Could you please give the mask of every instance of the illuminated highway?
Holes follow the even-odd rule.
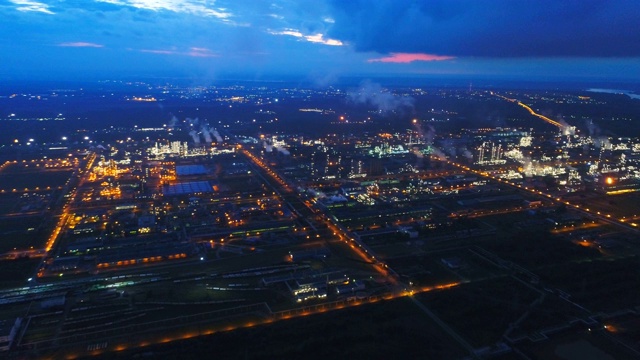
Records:
[[[48,253],[54,246],[58,237],[68,220],[69,212],[69,204],[74,203],[77,195],[77,189],[82,185],[89,170],[95,160],[96,154],[92,152],[89,156],[85,165],[85,170],[77,169],[71,177],[80,176],[77,186],[70,191],[67,195],[68,200],[64,204],[62,208],[62,212],[59,216],[59,219],[55,227],[46,244],[45,249]]]
[[[372,264],[372,266],[392,284],[398,284],[396,273],[385,264],[377,259],[373,251],[365,244],[361,241],[357,235],[352,234],[337,221],[333,220],[330,214],[325,213],[325,211],[311,202],[302,199],[297,195],[294,197],[309,210],[309,215],[315,215],[315,219],[320,219],[339,239],[349,244],[354,253],[366,262]],[[263,171],[274,180],[287,192],[292,192],[291,188],[274,170],[267,166],[264,162],[247,150],[243,150],[242,153]]]
[[[445,161],[449,164],[477,175],[522,190],[560,205],[564,205],[576,211],[600,220],[606,223],[617,226],[626,230],[630,230],[636,233],[640,231],[638,228],[638,224],[630,221],[624,218],[616,219],[610,214],[606,214],[596,209],[592,209],[588,207],[582,207],[578,204],[574,204],[570,202],[541,191],[534,188],[530,188],[501,178],[496,177],[484,171],[472,169],[468,166],[447,160],[442,160],[436,157],[432,157],[432,160],[439,161]]]
[[[543,115],[536,113],[532,108],[516,99],[507,98],[507,97],[491,92],[491,94],[511,102],[515,102],[516,103],[520,106],[526,109],[530,114],[539,118],[546,122],[559,128],[563,130],[566,126]]]
[[[407,291],[371,296],[361,299],[353,298],[329,302],[286,310],[273,312],[264,304],[257,304],[211,312],[212,315],[228,313],[226,321],[213,325],[207,323],[214,319],[209,319],[209,314],[192,315],[170,319],[172,324],[141,324],[136,326],[137,331],[128,328],[115,332],[111,331],[112,336],[117,336],[109,340],[105,337],[92,343],[103,344],[105,346],[87,346],[87,341],[81,341],[77,344],[70,343],[64,350],[57,350],[58,356],[65,354],[64,358],[76,358],[80,356],[95,355],[110,351],[122,351],[127,349],[145,347],[156,344],[160,344],[244,328],[248,328],[272,323],[276,321],[282,321],[353,307],[406,297],[411,297],[416,294],[449,289],[459,286],[461,282],[457,282],[434,286],[418,288]],[[161,331],[162,335],[152,331],[155,327]],[[83,336],[75,335],[76,341]],[[423,309],[424,305],[416,299],[416,304],[420,303]],[[448,333],[452,336],[452,331]]]

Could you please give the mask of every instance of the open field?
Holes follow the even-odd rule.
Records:
[[[105,354],[98,357],[105,359],[124,359],[145,354],[153,358],[174,358],[187,351],[193,358],[206,357],[214,353],[221,358],[269,359],[278,358],[296,358],[313,359],[344,358],[359,359],[407,357],[416,358],[461,358],[465,353],[443,333],[407,299],[396,300],[334,311],[328,313],[292,319],[271,324],[217,333],[212,335],[125,351]]]
[[[0,219],[0,229],[4,229],[0,233],[0,253],[3,253],[14,250],[27,250],[31,248],[38,249],[44,246],[49,235],[47,226],[43,222],[44,218],[36,216],[31,216],[27,217],[16,217]]]
[[[61,169],[55,168],[33,167],[35,166],[27,167],[22,164],[12,164],[0,173],[0,189],[9,192],[14,190],[21,191],[25,189],[34,190],[47,189],[49,188],[54,189],[64,185],[69,178],[73,171],[70,167]]]

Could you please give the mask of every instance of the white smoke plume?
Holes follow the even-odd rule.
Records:
[[[213,142],[208,126],[205,124],[201,126],[201,132],[205,140],[205,142],[209,144]]]
[[[223,142],[223,140],[218,131],[214,129],[211,129],[211,134],[216,140],[216,142],[221,143]]]
[[[607,149],[611,149],[611,143],[608,137],[603,136],[599,136],[594,138],[593,141],[594,146],[599,149],[602,148]]]
[[[177,117],[174,115],[172,115],[172,117],[170,121],[169,122],[168,127],[171,128],[175,128],[179,121]]]
[[[411,97],[395,95],[387,90],[382,88],[381,85],[367,80],[361,83],[360,88],[356,91],[348,94],[350,100],[359,104],[367,104],[375,106],[379,111],[383,112],[400,111],[409,109],[413,109],[414,99]]]
[[[565,135],[575,135],[575,127],[570,125],[564,120],[563,116],[558,116],[556,121],[560,123],[562,126],[562,134]]]
[[[448,155],[453,158],[457,157],[457,150],[458,150],[455,145],[451,140],[446,140],[441,142],[441,146]]]
[[[281,153],[284,155],[290,155],[290,153],[287,149],[280,146],[272,146],[276,149]]]
[[[469,161],[472,162],[473,160],[473,155],[469,150],[465,148],[463,151],[462,155]]]
[[[530,178],[533,176],[533,164],[530,157],[524,157],[523,162],[523,172],[525,177]]]
[[[189,118],[186,118],[186,122],[191,126],[189,127],[197,127],[197,126],[199,123],[199,119],[197,118],[193,119]]]
[[[192,138],[195,144],[198,145],[200,144],[200,138],[198,134],[195,130],[191,130],[189,133],[189,134]]]
[[[432,155],[436,156],[441,160],[448,160],[444,152],[434,146],[434,139],[436,135],[436,131],[434,127],[428,124],[427,127],[426,132],[422,127],[419,121],[415,121],[414,124],[418,133],[420,138],[423,139],[424,144],[432,149]],[[455,147],[453,151],[455,154]]]
[[[432,146],[432,155],[436,156],[439,160],[447,160],[446,154],[439,149],[437,148]]]
[[[424,164],[424,156],[423,154],[418,147],[413,147],[412,150],[413,154],[415,154],[417,158],[415,167],[416,169],[420,169],[423,168]]]
[[[269,153],[271,153],[273,150],[273,146],[269,144],[265,141],[263,141],[263,147],[264,147],[266,152]]]
[[[595,124],[594,124],[592,119],[590,119],[585,121],[585,125],[587,129],[589,137],[590,136],[594,136],[592,137],[599,136],[601,132],[601,131],[599,127]]]
[[[435,136],[436,132],[435,128],[431,125],[427,125],[427,130],[425,131],[422,127],[419,121],[415,121],[414,124],[415,127],[420,139],[422,139],[424,144],[429,145],[433,145],[433,140]]]
[[[563,125],[562,131],[563,135],[575,135],[575,127],[569,125],[563,122],[561,122]]]

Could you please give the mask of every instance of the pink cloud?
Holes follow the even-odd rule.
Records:
[[[56,46],[67,47],[82,47],[101,48],[105,46],[103,45],[94,43],[86,42],[64,42],[66,43],[61,43]]]
[[[367,60],[367,62],[401,63],[410,63],[416,61],[437,61],[450,60],[456,58],[452,56],[446,56],[430,54],[418,53],[391,53],[390,56],[380,58],[376,58]]]

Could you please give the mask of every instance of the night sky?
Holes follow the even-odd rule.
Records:
[[[235,78],[248,80],[282,76],[307,78],[320,85],[331,84],[346,76],[426,76],[489,77],[547,81],[567,79],[606,80],[637,82],[640,78],[640,0],[438,0],[434,1],[384,0],[63,0],[2,0],[0,4],[2,36],[0,40],[0,76],[6,79],[65,79],[112,78],[138,76],[179,77],[209,79]]]

